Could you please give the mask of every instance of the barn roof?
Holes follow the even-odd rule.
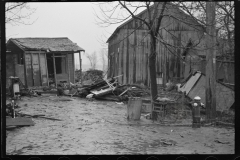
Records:
[[[193,21],[194,21],[195,24],[203,28],[204,30],[204,27],[202,25],[192,18],[187,14],[181,10],[178,6],[170,2],[171,3],[167,3],[167,4],[172,6],[173,8],[178,10],[181,14],[183,14],[188,17]],[[134,20],[133,18],[132,18],[128,20],[116,28],[112,35],[110,36],[106,42],[107,44],[111,38],[115,35],[116,35],[119,29],[130,22]],[[146,11],[147,13],[147,9],[144,10],[138,14],[134,16],[138,17],[145,13]],[[152,5],[151,4],[150,9],[152,9],[154,5]]]
[[[11,41],[17,45],[19,47],[24,50],[36,50],[61,51],[75,51],[73,52],[80,51],[85,51],[84,49],[80,47],[75,43],[74,43],[69,39],[66,37],[59,37],[55,38],[13,38],[9,39],[8,43]]]

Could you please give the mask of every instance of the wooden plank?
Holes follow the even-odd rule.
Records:
[[[41,68],[40,69],[41,72],[42,86],[47,86],[48,85],[47,80],[47,70],[46,63],[45,54],[39,54],[40,58],[40,63],[39,61],[40,65]]]
[[[134,37],[134,43],[132,44],[134,44],[133,59],[133,80],[135,84],[137,78],[136,77],[137,72],[136,74],[137,70],[136,57],[137,47],[136,49],[137,39],[137,35],[136,31],[133,33]]]
[[[41,87],[43,85],[42,82],[42,74],[41,70],[40,57],[40,53],[38,53],[38,56],[39,68],[40,82]]]
[[[31,86],[33,86],[32,76],[31,63],[31,55],[29,54],[25,54],[25,66],[26,70],[25,68],[26,76],[26,82],[28,87]]]
[[[32,53],[32,60],[33,72],[34,86],[40,86],[41,84],[40,83],[40,79],[41,79],[39,74],[40,70],[39,65],[38,53],[34,53],[33,55]]]
[[[126,83],[129,84],[129,40],[130,39],[126,38],[127,43],[126,46]],[[129,33],[127,29],[127,35],[126,33],[125,37],[128,36]]]
[[[33,59],[32,52],[30,53],[31,55],[31,65],[32,75],[33,87],[35,84],[34,80],[34,76],[33,63]]]
[[[132,42],[133,38],[133,35],[130,35],[128,38],[129,42],[128,40],[129,44],[128,52],[129,62],[129,68],[128,66],[129,74],[129,78],[128,76],[129,80],[128,83],[131,84],[133,83],[133,65],[135,62],[133,60],[133,51],[135,46],[133,46],[133,40]],[[132,30],[129,31],[132,32]]]
[[[8,118],[7,116],[6,121],[6,126],[31,126],[35,124],[32,120],[31,118],[20,117],[12,118]]]
[[[48,72],[48,68],[47,61],[46,52],[44,55],[45,57],[45,62],[46,68],[47,82],[48,87],[49,85],[49,81]]]
[[[53,55],[53,60],[54,68],[54,72],[55,84],[56,89],[57,87],[57,82],[56,69],[55,61],[54,52]]]

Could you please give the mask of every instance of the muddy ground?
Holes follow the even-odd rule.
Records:
[[[57,118],[63,121],[59,121],[40,118],[32,118],[36,125],[27,127],[23,127],[10,130],[7,130],[6,147],[7,155],[64,155],[87,154],[166,154],[234,154],[235,143],[234,142],[235,132],[234,128],[203,127],[194,129],[190,126],[161,126],[159,123],[146,119],[143,115],[139,121],[129,121],[126,119],[127,113],[127,104],[116,104],[115,102],[94,100],[90,102],[86,99],[75,97],[58,97],[54,95],[43,95],[36,97],[23,97],[18,102],[20,108],[16,110],[26,114],[34,115],[43,114],[47,117]]]

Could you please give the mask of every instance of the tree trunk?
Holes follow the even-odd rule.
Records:
[[[153,102],[157,97],[158,92],[157,91],[156,73],[156,64],[155,66],[156,62],[156,40],[154,36],[150,35],[151,37],[150,43],[151,41],[150,49],[149,64],[150,75],[150,79],[151,95]]]
[[[207,121],[211,122],[215,121],[216,115],[216,68],[216,52],[215,47],[214,47],[216,43],[215,30],[215,2],[207,2],[206,5],[206,10],[207,30],[207,36],[206,47],[208,48],[206,54],[207,61],[206,68],[206,88],[205,92],[206,100],[206,115]]]
[[[228,74],[229,76],[228,69],[228,63],[224,62],[226,63],[223,62],[224,78],[225,80],[224,81],[225,83],[229,83],[229,77]],[[223,60],[226,61],[227,61],[227,59],[225,56]]]

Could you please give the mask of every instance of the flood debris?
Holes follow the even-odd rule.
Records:
[[[6,117],[6,124],[7,128],[9,126],[31,126],[35,124],[32,120],[31,118],[21,117],[12,118],[10,117]]]
[[[109,79],[98,78],[95,82],[89,85],[84,85],[78,88],[77,89],[77,93],[75,93],[75,96],[79,96],[79,97],[91,99],[92,98],[102,100],[116,101],[117,102],[128,101],[128,98],[131,97],[141,97],[145,95],[150,95],[150,91],[145,87],[136,84],[128,85],[123,85],[119,84],[117,78],[123,76],[121,75],[118,76],[109,78]]]
[[[178,90],[186,93],[187,96],[192,99],[197,96],[201,97],[201,103],[205,103],[205,74],[202,73],[198,71],[197,71],[194,73],[189,75],[189,77],[180,85],[179,86]],[[216,86],[216,110],[219,111],[229,110],[234,103],[235,99],[235,95],[234,90],[230,87],[219,81],[217,81]]]
[[[222,140],[217,139],[215,140],[214,141],[214,142],[224,144],[229,144],[230,142]]]

